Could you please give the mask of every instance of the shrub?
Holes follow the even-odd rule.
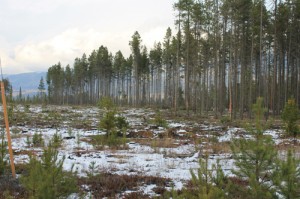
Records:
[[[117,129],[123,133],[126,132],[127,128],[128,130],[129,124],[126,120],[126,118],[122,116],[119,116],[115,118],[116,127],[119,128]]]
[[[300,198],[300,169],[299,164],[300,166],[300,160],[295,158],[295,153],[293,153],[290,149],[285,160],[279,160],[277,164],[277,168],[275,173],[274,184],[278,187],[277,191],[286,198]]]
[[[113,111],[109,111],[100,122],[100,128],[104,129],[106,131],[106,135],[105,136],[101,135],[94,136],[95,143],[97,146],[102,145],[115,146],[122,145],[126,143],[126,134],[125,134],[128,127],[128,123],[125,118],[120,116],[116,117],[114,112]]]
[[[105,114],[105,115],[101,120],[99,125],[102,129],[106,130],[106,135],[109,136],[112,132],[113,131],[114,131],[116,127],[116,122],[115,113],[114,111],[110,111]]]
[[[48,112],[48,115],[46,119],[49,120],[47,121],[53,125],[51,126],[57,128],[61,122],[63,118],[62,117],[62,116],[59,112],[55,110],[52,110]]]
[[[32,143],[34,147],[40,147],[44,146],[44,141],[43,137],[41,133],[37,133],[35,132],[32,139]]]
[[[64,157],[60,161],[58,158],[58,152],[56,148],[51,147],[54,144],[50,144],[50,147],[45,148],[40,162],[35,156],[31,156],[28,166],[28,172],[21,177],[21,181],[24,186],[28,192],[30,198],[44,198],[51,199],[62,198],[66,198],[72,193],[77,192],[76,175],[72,171],[68,172],[63,171]]]
[[[223,116],[220,120],[221,123],[224,124],[229,124],[231,122],[231,118],[228,116]]]
[[[208,161],[208,155],[206,155],[204,159],[199,159],[199,168],[196,173],[191,170],[191,174],[192,178],[190,182],[188,183],[187,187],[180,191],[177,191],[173,189],[171,191],[164,194],[163,198],[172,198],[176,199],[187,198],[195,199],[202,198],[208,199],[221,198],[231,198],[226,196],[226,185],[227,179],[224,174],[218,162],[210,168]]]
[[[109,97],[102,97],[98,103],[99,108],[109,110],[115,109],[115,106],[111,98]]]
[[[7,113],[9,122],[12,126],[13,123],[14,125],[15,107],[13,102],[9,104],[7,108]]]
[[[123,148],[126,142],[126,138],[124,137],[119,137],[116,132],[112,132],[112,133],[107,136],[108,135],[96,135],[92,137],[92,144],[99,148],[101,146],[118,147],[116,148],[120,147]]]
[[[286,129],[287,133],[292,134],[296,137],[298,130],[297,124],[296,123],[299,119],[299,111],[295,101],[295,99],[289,99],[285,105],[282,115],[282,118],[286,125]]]
[[[238,139],[234,140],[231,147],[236,168],[232,171],[238,178],[246,180],[249,182],[249,193],[246,189],[247,197],[254,198],[270,198],[274,197],[274,187],[268,186],[274,174],[273,171],[276,166],[277,154],[274,143],[270,136],[267,136],[263,134],[265,126],[262,122],[263,115],[265,111],[262,105],[263,99],[258,97],[256,104],[254,104],[253,109],[255,116],[256,123],[255,124],[255,129],[249,129],[254,139]]]
[[[99,125],[100,129],[102,129],[106,131],[106,135],[104,136],[100,135],[94,136],[94,142],[97,146],[101,145],[116,146],[121,145],[126,143],[125,133],[129,125],[125,117],[120,116],[116,116],[117,112],[114,105],[110,99],[108,98],[102,98],[99,103],[99,106],[108,110],[100,121]]]
[[[57,148],[61,146],[62,144],[63,139],[61,135],[57,134],[59,133],[57,131],[53,136],[50,142],[52,145],[52,147]]]
[[[161,113],[158,111],[157,110],[155,117],[153,121],[154,124],[161,127],[168,128],[168,125],[166,120],[162,118]]]
[[[224,198],[225,196],[225,192],[223,191],[225,179],[225,176],[218,162],[217,165],[212,165],[212,167],[210,170],[208,163],[208,156],[206,156],[205,160],[201,159],[199,159],[199,163],[200,169],[199,167],[198,171],[196,175],[193,171],[191,171],[192,179],[192,184],[196,193],[197,196],[201,198]],[[212,173],[215,172],[215,174]]]
[[[28,112],[26,113],[30,112],[30,104],[25,104],[25,108],[24,106],[25,112]]]
[[[88,178],[90,178],[95,176],[97,172],[98,166],[96,166],[96,162],[94,161],[92,161],[89,165],[88,170],[86,172]]]

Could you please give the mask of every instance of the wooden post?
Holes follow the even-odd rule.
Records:
[[[4,83],[5,82],[1,81],[1,91],[2,97],[3,111],[5,123],[6,127],[7,137],[9,152],[10,156],[10,160],[12,175],[14,179],[16,176],[15,172],[15,168],[13,154],[11,140],[9,126],[8,116],[7,111],[6,99],[5,94]]]

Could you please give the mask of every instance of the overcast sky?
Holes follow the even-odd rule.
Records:
[[[114,53],[120,49],[126,57],[130,54],[129,40],[136,30],[140,33],[143,43],[149,49],[153,46],[154,42],[162,41],[168,27],[174,28],[174,14],[173,5],[176,0],[0,0],[0,54],[3,71],[6,74],[13,74],[26,72],[45,71],[51,66],[59,62],[64,66],[68,64],[72,65],[75,57],[81,57],[83,53],[90,54],[92,50],[97,49],[101,45],[107,46],[109,51]]]

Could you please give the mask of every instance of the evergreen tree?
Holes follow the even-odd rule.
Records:
[[[141,98],[141,104],[143,107],[146,103],[148,97],[147,92],[150,89],[148,88],[149,82],[149,61],[148,52],[146,46],[144,46],[142,47],[141,60]]]
[[[114,76],[117,82],[113,90],[115,91],[114,95],[118,100],[122,99],[122,95],[124,95],[125,91],[124,84],[126,72],[126,60],[123,55],[121,51],[118,51],[115,55],[114,57],[113,68],[115,74]]]
[[[133,34],[132,39],[129,43],[129,44],[131,48],[133,60],[133,74],[135,82],[135,94],[134,92],[135,100],[134,102],[136,106],[137,105],[140,103],[140,86],[141,68],[141,42],[142,42],[140,34],[137,31]]]
[[[195,196],[193,197],[191,193],[185,193],[187,194],[187,198],[201,198],[209,199],[220,198],[218,199],[226,198],[225,191],[222,189],[225,188],[224,183],[225,176],[219,164],[211,166],[213,167],[209,169],[208,158],[207,154],[205,159],[199,159],[199,163],[200,167],[197,173],[196,174],[192,171],[191,170],[192,179],[192,183],[195,187],[196,191],[196,197]]]
[[[21,181],[24,186],[27,190],[29,194],[30,198],[42,198],[47,199],[66,198],[72,193],[77,192],[76,177],[72,171],[68,172],[63,171],[64,158],[59,160],[58,156],[58,152],[56,148],[51,147],[51,142],[48,147],[44,149],[43,154],[40,161],[35,158],[37,157],[31,156],[28,166],[28,173],[21,177]]]
[[[19,90],[18,100],[21,104],[23,98],[22,93],[22,89],[21,86]]]
[[[48,91],[48,95],[49,99],[52,103],[63,104],[64,102],[63,96],[64,86],[64,71],[60,63],[59,61],[59,63],[54,65],[48,69],[47,76]]]
[[[100,46],[97,52],[96,62],[96,66],[97,82],[96,93],[97,99],[99,99],[104,96],[109,97],[110,95],[110,85],[112,78],[113,71],[112,70],[112,57],[107,48],[108,47]]]
[[[159,105],[162,104],[162,91],[164,90],[165,94],[167,92],[166,90],[162,88],[162,72],[163,68],[162,63],[162,51],[161,44],[159,43],[157,44],[155,44],[153,49],[151,50],[149,54],[150,68],[151,88],[152,88],[150,92],[154,94],[151,97],[153,101]]]
[[[176,52],[172,48],[172,31],[170,27],[169,27],[166,32],[166,33],[163,44],[162,55],[162,63],[165,67],[166,71],[165,84],[164,94],[165,104],[167,107],[171,108],[173,104],[172,100],[173,100],[172,96],[174,92],[173,83],[174,76],[172,74],[174,73],[174,69],[176,61],[177,60],[174,60]],[[150,59],[150,64],[151,62],[151,50],[149,55]]]
[[[97,79],[96,66],[97,68],[97,54],[96,50],[93,50],[91,54],[89,55],[88,60],[88,76],[90,85],[89,95],[89,101],[93,103],[97,102],[96,101],[96,93],[95,91]]]
[[[274,167],[275,169],[275,162],[277,158],[277,151],[275,150],[274,143],[271,137],[263,134],[264,129],[262,123],[263,116],[264,112],[262,105],[263,99],[258,97],[256,104],[252,107],[256,117],[256,122],[255,129],[251,129],[251,135],[254,137],[250,139],[238,139],[233,141],[232,148],[233,155],[237,169],[232,172],[240,178],[247,179],[249,183],[249,187],[252,191],[249,191],[251,198],[257,198],[255,199],[264,198],[273,198],[274,191],[269,185],[271,183]]]
[[[46,90],[45,86],[44,79],[45,78],[41,77],[38,88],[39,92],[38,94],[38,98],[39,98],[41,102],[45,102],[44,101],[46,97],[45,94],[46,96],[45,92]]]
[[[101,138],[103,137],[100,135],[96,137],[100,138],[101,145],[108,144],[108,146],[115,146],[123,144],[126,142],[126,135],[125,133],[129,125],[125,118],[121,116],[117,116],[118,112],[116,107],[113,102],[109,97],[103,97],[99,102],[98,104],[101,109],[105,110],[105,112],[103,116],[100,121],[99,125],[100,129],[102,129],[106,131],[105,138]],[[121,136],[122,134],[124,139],[120,138],[120,134]]]
[[[69,67],[71,66],[67,65],[64,72],[64,78],[65,76],[64,84],[65,86],[64,87],[66,99],[66,102],[68,105],[71,100],[71,96],[73,95],[73,91],[72,87],[74,82],[73,79],[74,78],[73,75],[73,70]]]
[[[287,199],[293,199],[300,198],[300,169],[299,164],[300,166],[300,160],[295,158],[295,153],[294,155],[290,149],[287,154],[287,157],[283,160],[278,160],[277,167],[275,174],[276,174],[273,181],[276,186],[277,187],[278,187],[277,191]]]
[[[293,135],[295,138],[299,130],[297,124],[298,119],[299,121],[299,111],[295,101],[295,99],[289,99],[285,105],[282,115],[282,118],[286,125],[286,130],[288,134],[293,134]]]

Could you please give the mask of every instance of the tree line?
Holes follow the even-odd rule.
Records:
[[[263,97],[268,114],[279,115],[283,109],[285,102],[293,96],[299,106],[300,100],[300,79],[300,0],[276,0],[272,1],[252,0],[178,0],[174,5],[176,31],[168,28],[162,42],[155,43],[149,51],[143,44],[141,36],[138,31],[134,32],[129,43],[131,54],[126,59],[120,50],[113,55],[106,46],[101,46],[88,55],[84,54],[79,58],[75,58],[73,66],[62,66],[58,63],[50,67],[47,74],[48,98],[50,103],[61,104],[94,104],[103,96],[110,96],[118,105],[144,106],[148,105],[173,109],[175,112],[180,109],[185,109],[187,113],[194,112],[202,115],[212,110],[216,117],[228,112],[232,118],[251,116],[251,106],[258,97]]]

